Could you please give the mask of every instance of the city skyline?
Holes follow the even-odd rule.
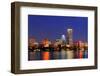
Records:
[[[61,38],[62,35],[66,37],[67,39],[66,31],[67,33],[67,29],[73,29],[73,41],[76,41],[81,40],[87,42],[87,33],[88,29],[87,26],[88,22],[87,24],[88,18],[86,17],[79,17],[63,16],[51,16],[35,15],[29,15],[28,18],[28,37],[33,37],[38,41],[40,41],[46,38],[47,38],[51,41],[55,41],[57,39]]]

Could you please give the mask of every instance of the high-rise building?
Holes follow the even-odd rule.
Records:
[[[67,44],[72,45],[73,45],[73,30],[71,29],[67,29]]]
[[[65,35],[63,35],[61,36],[62,44],[66,44],[66,39]]]

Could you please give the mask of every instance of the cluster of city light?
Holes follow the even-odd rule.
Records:
[[[29,38],[29,45],[28,43],[29,47],[28,45],[29,51],[29,56],[30,55],[32,54],[31,58],[30,56],[28,57],[30,57],[29,60],[32,60],[32,56],[34,60],[33,53],[35,52],[39,52],[38,56],[40,56],[40,58],[36,60],[43,60],[56,59],[60,59],[58,56],[58,58],[55,56],[59,53],[61,53],[61,59],[67,59],[80,58],[88,58],[88,46],[87,42],[82,42],[81,40],[76,42],[73,42],[73,30],[71,29],[67,29],[67,37],[64,35],[62,35],[60,39],[57,39],[53,42],[52,42],[47,38],[42,40],[40,43],[36,42],[35,38],[31,37],[33,38]],[[51,52],[53,52],[53,55],[51,55]],[[53,58],[49,56],[54,56],[54,58]],[[40,53],[42,52],[42,54]],[[31,54],[30,53],[31,51]],[[41,57],[40,55],[41,54]]]

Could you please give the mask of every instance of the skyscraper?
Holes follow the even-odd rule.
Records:
[[[69,45],[73,45],[73,30],[71,29],[67,29],[67,42]]]
[[[65,35],[62,35],[61,38],[63,44],[67,43],[66,42],[66,38]]]

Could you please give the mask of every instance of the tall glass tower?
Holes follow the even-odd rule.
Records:
[[[72,45],[73,45],[73,30],[71,29],[67,29],[67,44]]]
[[[62,43],[66,44],[64,43],[66,43],[66,39],[65,35],[62,35],[61,37]]]

